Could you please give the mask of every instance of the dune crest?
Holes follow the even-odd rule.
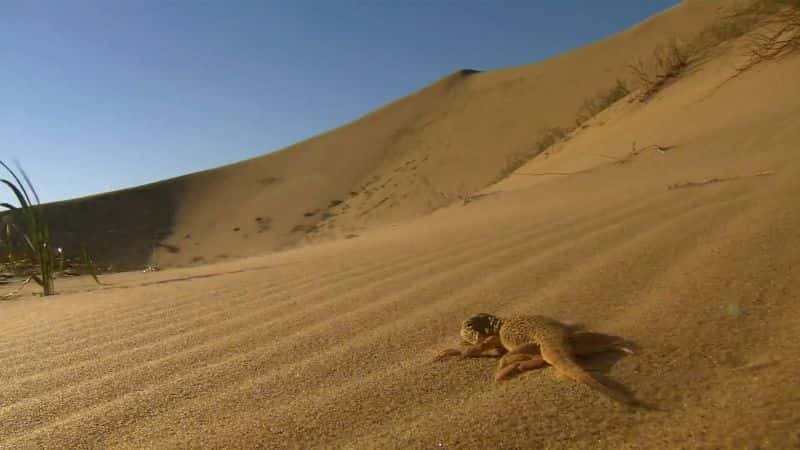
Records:
[[[368,229],[420,217],[464,199],[508,174],[515,161],[527,157],[550,128],[571,126],[585,100],[613,86],[617,79],[630,77],[627,65],[638,58],[647,57],[656,45],[670,37],[687,41],[719,16],[716,6],[701,2],[678,5],[630,29],[578,49],[533,64],[485,72],[463,69],[347,124],[278,151],[237,163],[140,187],[59,203],[48,208],[55,224],[55,237],[68,249],[80,242],[91,242],[94,257],[122,269],[154,264],[164,267],[202,264],[290,248],[307,243],[358,235]]]

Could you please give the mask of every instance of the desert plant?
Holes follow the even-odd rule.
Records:
[[[14,225],[9,221],[7,217],[3,217],[3,221],[0,225],[0,243],[3,248],[6,260],[4,264],[8,264],[12,272],[16,272],[16,259],[15,255],[16,251],[16,247],[14,237]]]
[[[711,25],[708,30],[705,30],[705,34],[711,37],[711,44],[716,44],[734,39],[746,34],[753,25],[754,21],[752,18],[746,18],[744,17],[739,20],[725,20]]]
[[[580,125],[607,108],[630,93],[630,91],[626,84],[621,80],[617,79],[616,84],[611,88],[585,101],[579,110],[576,120],[576,125]]]
[[[741,66],[736,69],[744,71],[762,62],[778,58],[800,50],[800,0],[784,0],[769,2],[775,10],[768,9],[758,18],[756,23],[757,27],[756,31],[748,36],[748,60]]]
[[[753,36],[748,37],[756,48],[761,47],[766,43],[774,50],[776,46],[797,47],[798,31],[800,24],[800,0],[754,0],[743,6],[736,7],[732,10],[722,15],[721,19],[715,22],[700,33],[696,38],[692,46],[696,52],[701,53],[720,44],[742,37],[756,30]],[[772,25],[772,32],[758,29],[767,24],[767,29]],[[777,41],[771,38],[777,36]]]
[[[540,139],[533,145],[532,149],[525,151],[513,156],[508,157],[506,165],[502,170],[496,179],[491,182],[494,183],[507,176],[525,164],[525,163],[568,135],[571,130],[559,127],[553,127],[546,130]]]
[[[54,258],[53,251],[50,244],[49,229],[41,213],[40,201],[34,188],[24,171],[18,166],[19,171],[30,190],[30,194],[15,172],[2,161],[0,163],[12,177],[14,182],[4,179],[0,179],[14,194],[20,206],[15,206],[9,203],[0,203],[0,205],[23,219],[25,229],[22,233],[22,237],[30,250],[32,259],[38,267],[38,273],[30,274],[34,281],[42,287],[44,296],[54,295],[54,284],[53,280]],[[37,203],[34,204],[31,198],[31,194]]]
[[[536,144],[535,149],[536,155],[542,152],[554,144],[562,139],[569,134],[570,130],[560,127],[555,127],[548,129]]]
[[[629,94],[629,89],[623,81],[618,79],[614,86],[585,101],[578,112],[574,127],[552,127],[545,130],[540,138],[531,149],[508,158],[506,165],[501,172],[495,182],[509,175],[531,159],[543,152],[556,143],[563,140],[573,131],[582,124],[617,101]]]
[[[642,89],[638,96],[638,100],[643,102],[649,99],[665,86],[668,81],[677,77],[688,67],[690,53],[688,47],[679,44],[676,40],[672,39],[663,45],[659,45],[654,51],[650,64],[638,60],[628,66],[632,74],[641,84]]]
[[[97,266],[95,262],[90,256],[87,246],[85,244],[81,246],[81,253],[80,264],[83,269],[93,278],[96,283],[100,285],[104,284],[99,280],[98,275],[98,271]]]

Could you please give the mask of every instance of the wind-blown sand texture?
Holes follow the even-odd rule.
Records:
[[[690,36],[712,20],[715,2],[686,2],[612,38],[531,66],[474,74],[456,74],[341,129],[263,158],[145,188],[172,192],[176,207],[171,243],[201,237],[204,256],[234,247],[234,256],[289,245],[290,216],[327,206],[331,193],[342,200],[366,175],[388,183],[333,207],[338,217],[319,238],[358,234],[355,239],[333,239],[259,256],[149,273],[131,272],[105,276],[106,287],[85,278],[57,280],[58,296],[44,299],[30,294],[0,306],[0,448],[541,448],[790,448],[800,446],[800,131],[800,56],[762,65],[723,85],[738,54],[732,47],[690,71],[645,103],[620,101],[576,133],[492,186],[506,157],[537,138],[535,129],[544,116],[565,124],[582,99],[607,86],[630,54],[641,53],[672,31]],[[627,387],[661,411],[629,410],[580,385],[553,377],[551,368],[527,373],[505,383],[494,382],[494,359],[432,362],[437,351],[457,344],[461,319],[477,312],[544,314],[636,341],[642,350],[632,357],[593,357],[584,363]],[[268,215],[259,208],[269,208],[275,229],[257,235],[221,237],[232,224]],[[251,178],[273,176],[286,183],[277,194],[267,190],[249,197],[243,183]],[[187,264],[200,254],[182,251],[155,255],[160,265]],[[597,61],[608,61],[609,77],[583,92]],[[384,135],[389,123],[419,127],[388,145]],[[666,152],[645,151],[621,165],[632,143],[670,147]],[[572,76],[587,83],[552,88]],[[546,172],[575,173],[558,176],[531,175]]]

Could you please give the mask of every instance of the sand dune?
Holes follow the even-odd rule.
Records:
[[[611,37],[534,64],[486,72],[459,70],[424,88],[338,128],[258,158],[145,186],[47,206],[48,214],[57,225],[54,238],[70,250],[80,242],[87,242],[94,257],[119,269],[139,268],[149,263],[165,267],[205,264],[359,234],[376,226],[398,223],[423,215],[464,198],[500,179],[512,162],[529,154],[549,128],[570,126],[585,100],[613,86],[617,78],[630,79],[629,63],[651,56],[654,46],[673,38],[686,42],[719,17],[719,6],[728,2],[686,2]]]
[[[394,204],[398,211],[363,213],[371,205],[356,194],[324,240],[281,252],[152,273],[126,272],[103,277],[110,285],[98,286],[83,278],[58,281],[59,296],[44,300],[29,294],[0,307],[0,448],[542,448],[790,448],[800,446],[800,302],[800,211],[795,206],[800,195],[800,126],[800,57],[794,56],[756,68],[723,85],[738,54],[732,47],[671,84],[648,103],[621,101],[567,139],[494,184],[477,175],[464,190],[455,183],[458,174],[484,167],[488,161],[473,159],[480,144],[458,161],[429,150],[431,166],[407,170],[438,180],[432,192],[448,187],[449,202]],[[599,356],[585,361],[660,410],[627,410],[583,386],[553,376],[550,369],[527,373],[506,383],[493,382],[494,360],[432,362],[437,350],[457,344],[459,321],[478,311],[545,314],[634,340],[642,351],[628,357]],[[267,175],[289,180],[299,160],[321,172],[332,160],[318,161],[325,143],[345,134],[340,129],[273,156],[168,182],[176,200],[175,232],[210,237],[238,219],[260,214],[255,202],[268,199],[267,191],[244,200],[241,213],[224,201],[251,178]],[[699,29],[707,20],[710,2],[687,2],[613,38],[539,65],[480,74],[457,74],[344,128],[375,131],[368,124],[390,114],[401,127],[438,108],[448,111],[426,129],[446,128],[459,98],[480,98],[481,84],[527,70],[546,78],[563,61],[624,42],[653,42],[679,19]],[[333,200],[321,192],[346,193],[352,182],[373,173],[389,174],[403,158],[419,158],[436,135],[424,130],[407,139],[421,139],[395,155],[355,148],[342,164],[364,158],[338,185],[327,178],[298,201],[293,215]],[[496,113],[486,112],[485,144],[494,139],[510,149],[515,130],[487,122]],[[671,147],[663,153],[648,150],[622,164],[633,143]],[[514,87],[497,88],[485,97],[515,99]],[[214,223],[211,205],[227,204]],[[158,257],[178,263],[184,252]],[[329,239],[357,230],[357,239]],[[554,115],[566,121],[573,104]],[[426,199],[422,191],[411,190],[408,199]],[[294,223],[275,214],[276,227]],[[364,140],[382,143],[383,130]],[[531,176],[543,172],[575,173],[571,175]],[[234,244],[220,237],[219,248]]]

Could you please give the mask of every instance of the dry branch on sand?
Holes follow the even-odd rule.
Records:
[[[586,172],[590,169],[578,171],[572,172],[548,172],[534,173],[518,172],[513,175],[536,176],[560,176],[573,175]]]
[[[672,184],[667,187],[668,190],[696,187],[715,183],[736,180],[738,179],[774,175],[775,171],[763,171],[754,174],[737,176],[726,177],[718,178],[720,177],[711,178],[699,181],[692,181]]]
[[[632,148],[631,152],[621,158],[618,158],[601,154],[598,156],[615,161],[618,164],[623,164],[628,162],[643,152],[651,149],[660,153],[663,154],[667,151],[675,147],[674,145],[668,146],[663,146],[656,144],[649,145],[640,148],[636,148],[636,144],[635,140],[632,144]],[[538,173],[518,172],[513,175],[536,176],[560,176],[573,175],[587,172],[592,169],[585,169],[580,171],[568,172],[542,172]]]
[[[17,288],[10,292],[0,295],[0,299],[6,300],[11,299],[19,295],[23,288],[32,281],[32,276],[27,277]]]
[[[663,154],[667,151],[675,147],[674,145],[670,146],[663,146],[656,144],[654,144],[639,148],[636,147],[636,143],[635,140],[632,144],[632,148],[631,152],[622,158],[616,158],[611,156],[600,154],[601,157],[614,160],[617,164],[623,164],[631,161],[635,157],[647,150],[651,149],[660,153]]]

